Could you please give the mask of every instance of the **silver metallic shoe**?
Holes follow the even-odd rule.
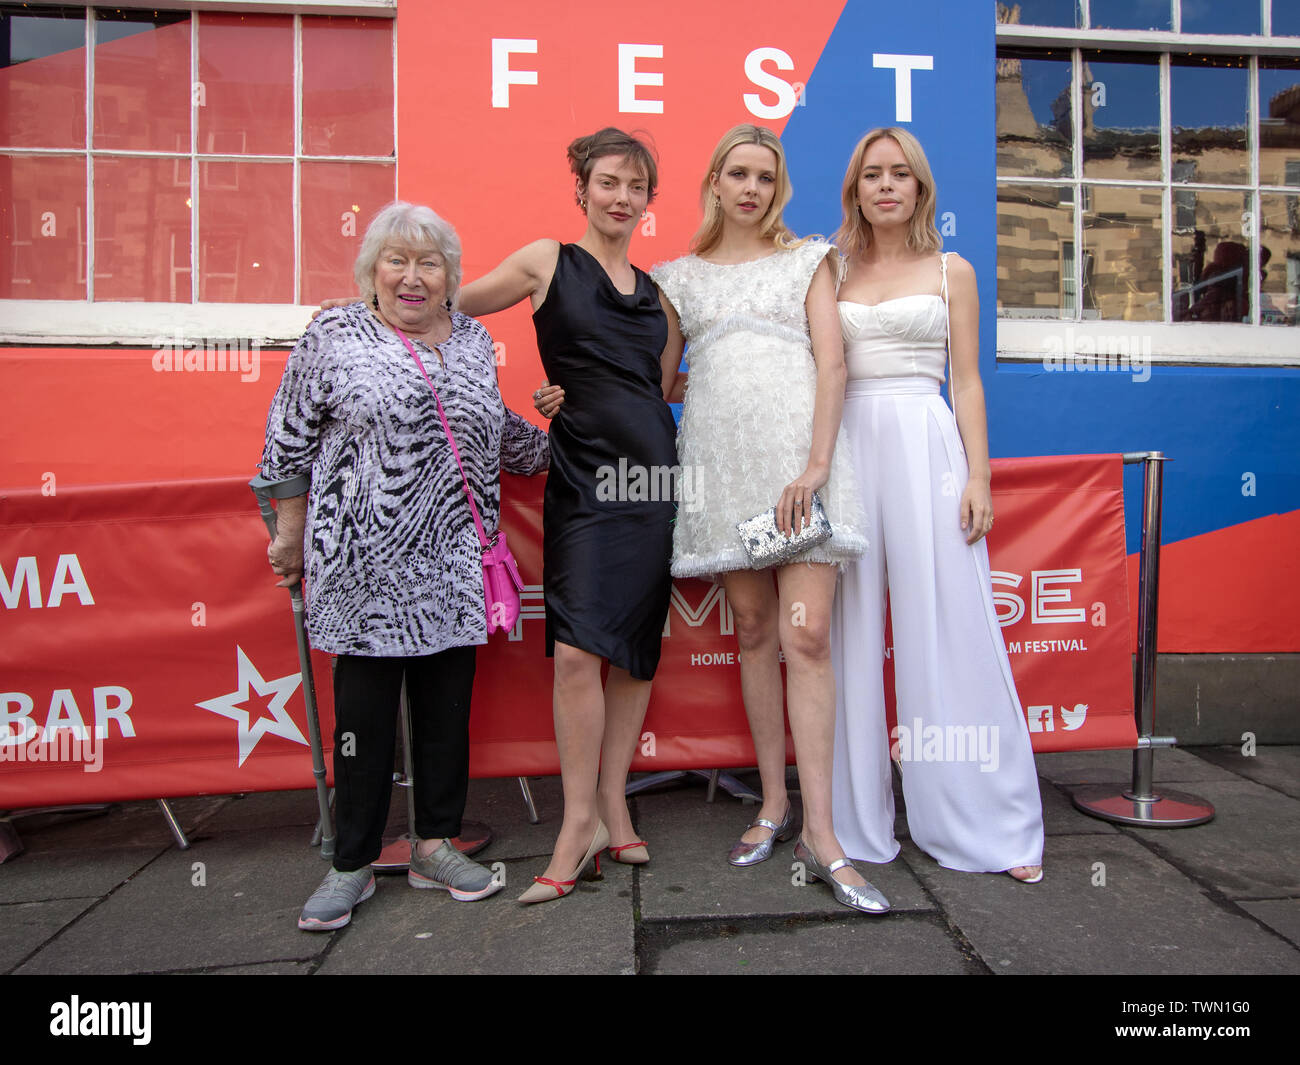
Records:
[[[836,900],[845,905],[865,913],[876,915],[888,913],[891,907],[886,897],[869,882],[864,886],[847,885],[837,880],[833,874],[837,869],[854,866],[848,858],[841,858],[831,863],[829,867],[823,867],[801,838],[795,848],[795,859],[803,863],[808,877],[821,880],[830,886]]]
[[[751,866],[766,860],[770,857],[775,843],[788,841],[797,833],[798,826],[794,819],[792,804],[788,803],[785,815],[781,823],[777,825],[766,819],[757,819],[747,828],[761,827],[769,829],[769,835],[763,840],[755,843],[739,842],[732,847],[729,853],[728,860],[731,865],[739,867]]]

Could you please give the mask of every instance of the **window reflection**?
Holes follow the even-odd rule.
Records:
[[[391,21],[379,19],[324,17],[302,17],[302,141],[304,154],[391,156],[394,151],[393,122],[393,34]]]
[[[85,9],[34,12],[14,5],[0,5],[0,144],[17,147],[63,148],[85,148]]]
[[[1246,131],[1248,73],[1245,60],[1204,56],[1190,58],[1176,57],[1171,61],[1172,156],[1176,163],[1195,163],[1189,180],[1199,183],[1245,184],[1251,180]]]
[[[1022,0],[1018,3],[1005,3],[999,1],[996,5],[998,24],[1018,24],[1061,27],[1077,27],[1082,25],[1081,8],[1077,0]]]
[[[187,303],[191,302],[191,215],[189,207],[191,181],[189,158],[124,158],[100,157],[95,160],[95,299],[100,300],[143,300]]]
[[[1181,32],[1195,34],[1221,34],[1256,35],[1261,32],[1261,8],[1258,2],[1225,2],[1221,0],[1182,0],[1181,21]]]
[[[997,169],[1000,174],[1033,177],[1068,177],[1072,171],[1072,123],[1070,99],[1071,63],[1068,51],[1059,53],[1060,58],[1041,58],[1045,53],[1030,53],[1037,58],[1024,58],[1025,53],[1004,49],[998,52],[996,80]]]
[[[50,299],[85,300],[88,292],[85,269],[86,237],[86,165],[84,156],[35,155],[0,156],[0,189],[5,190],[0,205],[0,237],[4,243],[4,255],[0,257],[0,299]]]
[[[199,83],[196,87],[199,129],[198,150],[203,153],[286,155],[294,152],[294,114],[293,81],[294,71],[293,20],[291,16],[272,16],[251,21],[240,15],[202,14],[198,37]]]
[[[1173,296],[1173,317],[1175,321],[1247,322],[1251,319],[1250,239],[1250,193],[1225,191],[1189,190],[1194,198],[1194,227],[1190,231],[1175,229],[1171,239],[1174,271]]]
[[[191,49],[189,16],[163,12],[108,11],[100,9],[95,14],[94,148],[178,152],[190,152]]]
[[[1091,27],[1096,28],[1172,30],[1172,0],[1090,0]]]
[[[206,302],[293,303],[293,217],[285,207],[292,202],[292,163],[204,162],[200,164],[199,225],[200,255],[199,299]]]
[[[1110,186],[1090,187],[1083,215],[1084,240],[1082,316],[1129,321],[1158,321],[1163,319],[1162,278],[1162,193],[1159,187],[1129,188]]]
[[[1272,11],[1271,31],[1274,36],[1286,35],[1293,36],[1300,36],[1300,2],[1296,0],[1273,0]]]
[[[1006,184],[998,186],[997,206],[998,262],[997,298],[999,314],[1006,317],[1056,318],[1075,315],[1073,224],[1073,206],[1069,187]]]
[[[1081,88],[1083,125],[1083,175],[1087,178],[1118,180],[1161,180],[1160,123],[1160,89],[1158,57],[1134,55],[1119,61],[1117,56],[1094,52],[1085,53]]]
[[[1300,186],[1300,60],[1261,60],[1259,66],[1259,154],[1260,180],[1262,184]]]
[[[1300,194],[1261,194],[1261,323],[1267,325],[1300,325]]]

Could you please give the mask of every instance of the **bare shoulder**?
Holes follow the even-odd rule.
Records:
[[[974,268],[970,263],[956,252],[947,253],[947,269],[950,280],[957,283],[974,284],[976,280],[976,276]]]
[[[560,246],[560,241],[550,238],[543,238],[525,245],[507,257],[506,261],[535,277],[548,276],[553,273]]]

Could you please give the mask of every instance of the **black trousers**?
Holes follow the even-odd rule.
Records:
[[[338,655],[334,675],[335,712],[334,753],[337,840],[334,867],[341,871],[358,871],[379,857],[391,799],[393,763],[402,680],[405,675],[410,710],[415,810],[415,834],[421,839],[459,836],[468,787],[468,726],[475,665],[475,646],[452,648],[429,656],[388,658]]]

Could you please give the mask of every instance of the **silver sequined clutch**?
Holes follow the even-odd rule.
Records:
[[[738,533],[754,567],[760,569],[787,563],[831,538],[832,528],[817,493],[813,493],[810,514],[801,531],[788,537],[780,532],[777,526],[774,507],[737,524]]]

